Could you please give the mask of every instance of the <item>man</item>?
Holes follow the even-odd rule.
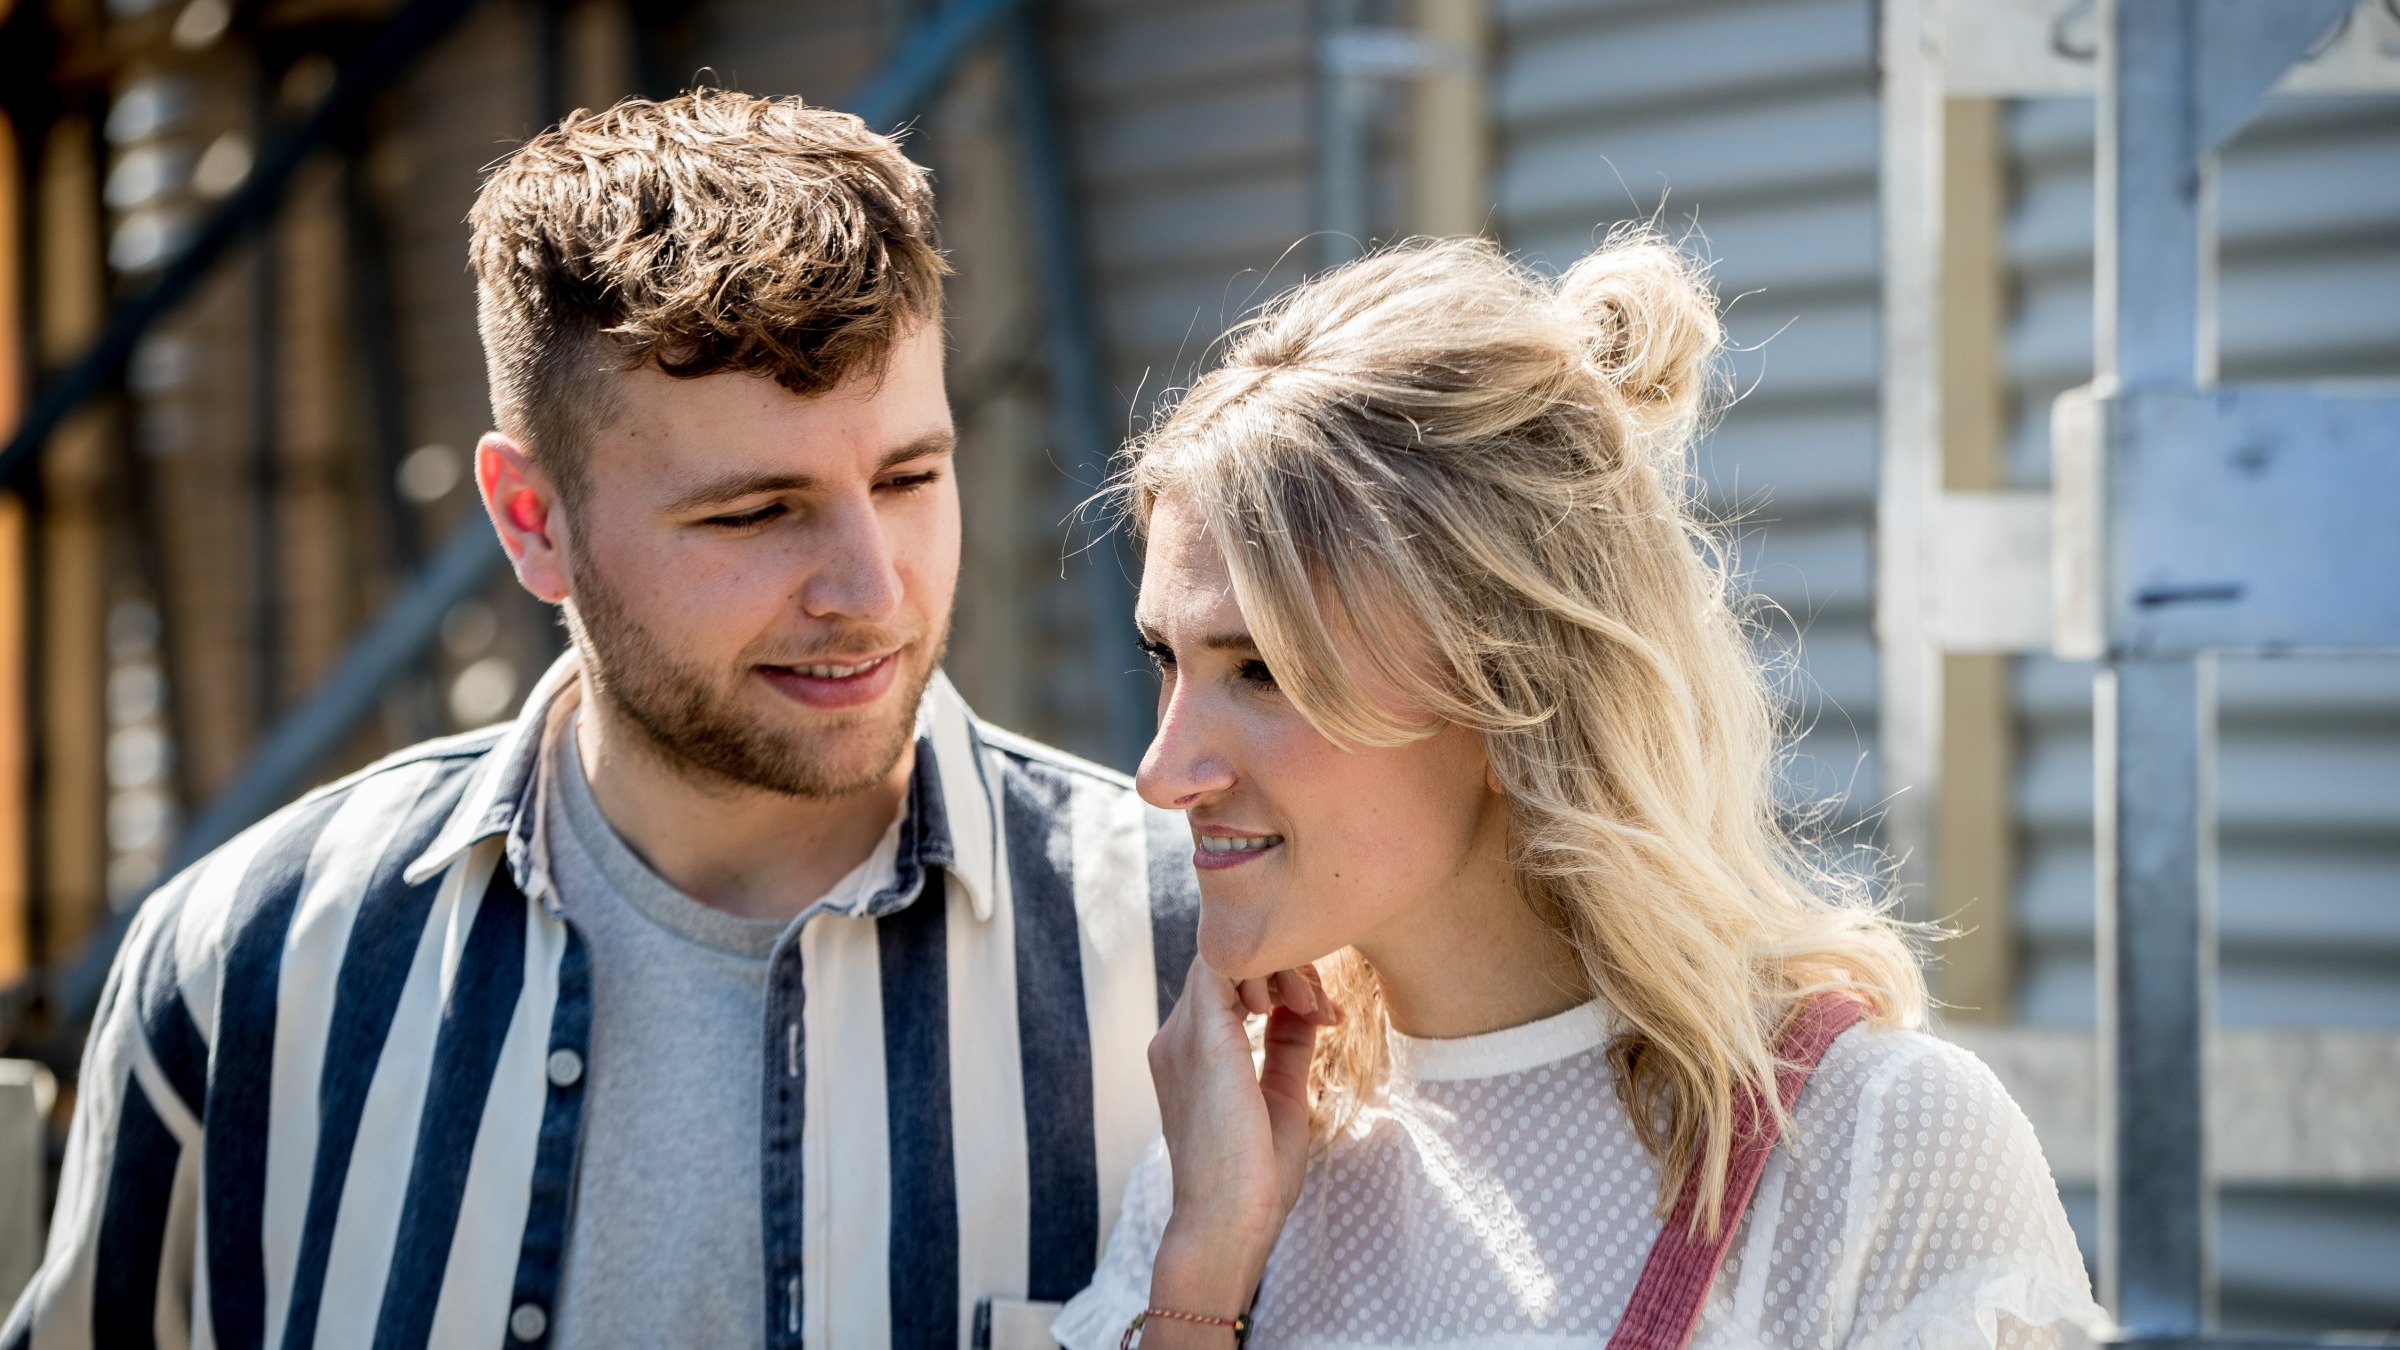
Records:
[[[958,1346],[1007,1339],[1086,1282],[1128,1169],[1156,1126],[1143,1049],[1192,951],[1189,841],[1177,819],[1142,807],[1125,779],[980,725],[938,672],[960,555],[932,204],[924,172],[851,116],[707,90],[572,119],[502,162],[475,205],[473,254],[497,429],[478,446],[478,486],[522,585],[563,610],[574,642],[510,725],[413,748],[299,801],[165,886],[145,907],[119,960],[89,1050],[49,1254],[0,1346]]]

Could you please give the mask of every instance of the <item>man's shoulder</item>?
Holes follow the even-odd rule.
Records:
[[[1196,887],[1189,864],[1188,829],[1180,812],[1164,810],[1144,802],[1127,775],[1015,733],[978,722],[977,733],[991,755],[1001,780],[991,785],[1006,817],[1011,866],[1030,865],[1020,855],[1035,836],[1046,835],[1055,842],[1042,852],[1069,855],[1095,876],[1112,876],[1135,884],[1105,889],[1134,903],[1146,892],[1150,907],[1161,913],[1181,912],[1196,905]]]
[[[263,923],[280,926],[311,876],[341,871],[341,884],[321,887],[316,902],[339,908],[358,905],[372,892],[398,885],[402,869],[432,843],[467,789],[474,770],[506,731],[504,726],[426,741],[399,750],[347,775],[310,790],[201,857],[161,884],[144,904],[144,925],[152,942],[168,942],[181,951],[186,966],[222,952],[246,930]]]
[[[1128,775],[1017,733],[978,719],[975,724],[976,735],[985,745],[999,754],[1006,765],[1030,765],[1068,775],[1094,788],[1109,789],[1130,796],[1134,793],[1134,782]]]

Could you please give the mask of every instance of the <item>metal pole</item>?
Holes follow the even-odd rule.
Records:
[[[263,739],[232,784],[193,820],[159,875],[169,879],[276,808],[303,784],[310,770],[377,706],[384,685],[412,665],[438,634],[442,619],[452,606],[478,591],[504,558],[488,522],[479,511],[460,526],[369,630],[359,636],[310,694]],[[131,906],[112,918],[61,982],[61,1025],[75,1027],[93,1012],[115,950],[136,911]]]
[[[1363,0],[1317,0],[1317,121],[1318,265],[1328,269],[1361,256],[1372,231],[1373,164],[1371,143],[1376,81],[1343,58],[1342,38],[1360,25]]]
[[[959,59],[1001,19],[1024,0],[957,0],[920,22],[889,63],[843,105],[873,128],[889,130],[918,113],[948,78]]]
[[[1932,0],[1887,0],[1881,10],[1882,113],[1881,118],[1882,321],[1881,446],[1876,507],[1875,616],[1880,681],[1879,734],[1882,842],[1896,860],[1895,887],[1915,918],[1936,918],[1922,909],[1932,897],[1935,806],[1941,784],[1942,652],[1935,624],[1935,530],[1942,489],[1940,303],[1943,215],[1944,100],[1939,67],[1937,12]]]
[[[535,123],[544,129],[561,121],[566,112],[565,37],[564,29],[567,0],[536,0],[536,36]]]
[[[2203,1083],[2214,1005],[2214,661],[2121,659],[2105,666],[2094,681],[2097,808],[2099,1022],[2105,1122],[2101,1176],[2103,1297],[2129,1332],[2142,1336],[2200,1335],[2213,1314],[2215,1193],[2208,1177]]]
[[[354,638],[334,670],[262,741],[232,785],[192,821],[160,875],[172,877],[281,804],[376,705],[383,687],[410,667],[432,643],[449,608],[484,585],[503,556],[486,520],[478,513],[458,528],[369,629]],[[924,22],[889,66],[850,103],[872,125],[889,126],[911,115],[929,98],[991,21],[1006,13],[1019,0],[961,0]],[[58,983],[60,1035],[43,1057],[71,1072],[77,1043],[97,1004],[114,956],[139,906],[113,915]],[[7,453],[42,442],[30,418]],[[105,371],[106,337],[79,366]],[[156,312],[131,327],[127,349]],[[464,0],[434,0],[463,9]],[[339,85],[328,106],[343,97]],[[311,127],[327,116],[322,106]]]
[[[259,230],[254,247],[252,360],[253,438],[251,470],[254,507],[252,550],[255,681],[253,694],[257,727],[273,727],[283,705],[283,620],[282,533],[284,518],[282,497],[281,376],[282,290],[277,232],[270,220]],[[262,130],[272,124],[274,90],[266,70],[256,75],[256,118]]]
[[[1044,8],[1026,4],[1008,31],[1011,74],[1019,99],[1017,125],[1039,269],[1048,306],[1045,346],[1056,434],[1065,450],[1075,513],[1105,483],[1115,443],[1116,402],[1108,392],[1104,351],[1087,269],[1081,217],[1076,204],[1070,146],[1043,24]],[[1088,668],[1099,684],[1106,753],[1097,756],[1129,771],[1140,760],[1150,733],[1149,690],[1134,657],[1132,563],[1120,546],[1120,533],[1111,529],[1093,541],[1082,566],[1091,594],[1085,624]]]
[[[389,246],[381,217],[364,180],[364,162],[355,147],[342,165],[343,226],[352,335],[359,357],[359,375],[372,429],[373,495],[387,528],[386,557],[395,579],[414,569],[423,546],[417,518],[398,488],[398,471],[410,449],[407,385],[398,336],[399,323],[389,264]]]
[[[2204,1075],[2213,1018],[2214,941],[2209,919],[2213,886],[2213,668],[2205,658],[2150,660],[2114,652],[2095,682],[2097,953],[2106,1129],[2101,1143],[2102,1293],[2134,1336],[2197,1336],[2213,1318],[2213,1191],[2207,1170]],[[2198,142],[2198,7],[2185,0],[2106,0],[2103,5],[2097,138],[2096,351],[2101,389],[2192,390],[2202,375],[2206,147]]]

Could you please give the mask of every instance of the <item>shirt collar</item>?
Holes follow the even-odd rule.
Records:
[[[866,912],[883,915],[907,906],[921,890],[927,867],[941,867],[962,885],[977,920],[990,919],[998,889],[1000,805],[986,765],[987,752],[973,715],[945,675],[938,670],[928,685],[917,713],[914,755],[893,885],[868,901]],[[543,751],[560,702],[580,693],[580,659],[572,648],[557,660],[530,692],[517,718],[505,728],[472,768],[464,794],[432,842],[407,868],[403,879],[412,886],[430,878],[475,845],[496,837],[505,839],[505,854],[515,882],[530,895],[544,890],[539,807],[549,756]]]

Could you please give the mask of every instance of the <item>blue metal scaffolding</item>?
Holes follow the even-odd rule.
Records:
[[[1058,430],[1077,499],[1099,488],[1113,446],[1102,345],[1084,264],[1072,169],[1043,6],[1030,0],[953,0],[921,19],[880,69],[843,106],[877,128],[899,128],[926,109],[967,54],[996,33],[1004,33],[1021,106],[1018,121],[1047,312],[1045,345]],[[471,8],[471,0],[411,0],[311,111],[286,131],[236,193],[210,216],[151,286],[116,312],[90,349],[51,380],[0,451],[0,484],[23,481],[66,416],[112,385],[149,328],[189,296],[235,245],[273,220],[301,166],[334,139]],[[160,876],[171,877],[289,799],[377,706],[384,690],[418,664],[437,637],[445,614],[488,584],[504,558],[479,511],[433,552],[373,623],[353,639],[329,674],[264,736],[232,783],[183,830]],[[1130,762],[1143,741],[1146,714],[1133,672],[1129,583],[1112,555],[1090,565],[1092,621],[1085,626],[1094,670],[1126,675],[1104,681],[1106,741]],[[47,1058],[68,1066],[138,905],[115,914],[50,986],[60,1035]]]

